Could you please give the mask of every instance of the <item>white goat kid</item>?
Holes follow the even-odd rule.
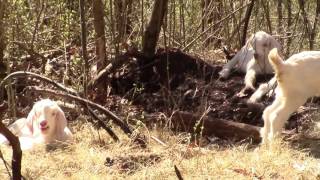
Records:
[[[39,101],[35,103],[32,109],[27,118],[23,118],[18,120],[8,127],[14,134],[18,136],[20,141],[21,147],[24,150],[32,148],[36,144],[49,144],[58,141],[67,141],[72,139],[72,134],[67,125],[67,121],[65,117],[64,113],[61,109],[57,104],[57,103],[48,99],[44,99]],[[1,138],[2,143],[7,141],[3,136]]]
[[[277,49],[273,49],[269,55],[269,60],[271,64],[275,71],[275,77],[277,81],[278,85],[276,89],[276,97],[273,103],[264,110],[263,115],[264,122],[264,126],[261,130],[262,142],[265,143],[268,141],[272,141],[275,136],[279,135],[285,123],[293,112],[306,102],[307,99],[311,97],[320,95],[320,51],[308,51],[299,53],[292,56],[284,62],[282,58],[279,55]]]
[[[233,69],[237,70],[241,72],[246,73],[245,78],[245,88],[241,91],[243,92],[248,89],[256,90],[254,86],[256,79],[256,75],[261,74],[272,74],[273,70],[268,60],[267,56],[270,50],[274,48],[281,49],[281,46],[276,39],[272,36],[262,31],[259,31],[251,36],[247,41],[244,47],[242,47],[240,51],[227,63],[219,73],[221,78],[225,79],[229,77],[232,70]]]

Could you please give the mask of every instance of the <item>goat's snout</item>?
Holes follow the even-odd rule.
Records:
[[[44,120],[40,122],[40,126],[42,127],[45,127],[47,124],[47,122],[48,121]]]

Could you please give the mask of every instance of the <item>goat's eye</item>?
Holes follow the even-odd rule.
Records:
[[[52,112],[52,116],[55,116],[57,114],[54,112]]]

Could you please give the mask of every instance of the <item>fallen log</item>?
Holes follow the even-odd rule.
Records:
[[[260,127],[238,122],[231,121],[219,119],[213,119],[207,116],[205,116],[202,118],[191,113],[179,111],[173,114],[171,121],[173,125],[174,130],[192,132],[194,132],[195,127],[199,124],[203,125],[202,134],[204,136],[209,136],[213,135],[223,139],[232,139],[236,140],[251,139],[255,143],[260,143],[261,139],[259,131],[260,131]]]

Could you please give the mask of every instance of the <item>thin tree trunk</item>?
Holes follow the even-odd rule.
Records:
[[[4,51],[6,47],[5,38],[5,27],[6,27],[4,23],[5,10],[6,6],[6,0],[0,0],[0,63],[4,63],[3,61],[4,55]],[[2,73],[0,70],[0,74]]]
[[[79,0],[80,15],[81,27],[81,40],[82,52],[82,56],[84,63],[84,67],[83,84],[85,97],[87,94],[87,84],[88,78],[87,80],[88,75],[89,65],[88,66],[87,49],[87,41],[86,43],[87,34],[85,18],[85,0]]]
[[[313,50],[314,48],[315,39],[316,35],[317,24],[319,20],[320,16],[320,0],[317,0],[316,10],[314,22],[311,33],[310,34],[310,50]]]
[[[129,36],[132,32],[132,28],[133,30],[132,25],[131,17],[132,15],[132,6],[133,0],[127,0],[126,3],[126,15],[125,28],[126,32],[125,30],[126,35],[128,35]]]
[[[183,32],[181,33],[182,35],[183,46],[187,45],[185,44],[186,42],[186,36],[185,23],[185,19],[184,15],[185,17],[184,8],[184,4],[183,0],[180,0],[180,8],[179,6],[180,14],[180,30]]]
[[[233,32],[232,32],[230,37],[228,38],[226,42],[228,42],[230,46],[231,44],[231,42],[229,40],[233,38],[236,33],[237,33],[237,37],[236,38],[238,42],[238,43],[235,44],[241,43],[241,35],[239,29],[241,25],[241,24],[243,21],[241,15],[237,16],[234,14],[232,14],[233,20]],[[235,6],[233,2],[231,1],[230,0],[230,5],[232,12],[235,10]],[[239,18],[239,22],[238,23],[237,17]],[[241,14],[240,12],[239,14]]]
[[[205,29],[206,25],[205,26],[206,20],[205,21],[206,13],[206,0],[201,0],[201,18],[202,16],[201,23],[201,27],[202,33]]]
[[[277,6],[278,22],[278,30],[277,30],[279,34],[282,34],[283,33],[282,18],[283,20],[282,11],[282,0],[278,0],[277,2]],[[283,46],[284,43],[282,38],[280,36],[279,41],[280,39],[280,44]]]
[[[306,1],[302,0],[297,1],[299,2],[300,9],[302,13],[300,14],[302,14],[305,28],[305,32],[306,32],[309,39],[309,48],[311,48],[310,45],[311,47],[310,37],[311,31],[310,27],[311,29],[311,26],[306,13],[305,8],[305,2]]]
[[[286,32],[287,40],[286,47],[286,51],[285,53],[287,57],[289,56],[290,52],[290,47],[292,39],[290,36],[292,35],[292,27],[291,29],[292,23],[292,9],[291,0],[287,0],[287,10],[288,14],[287,21],[287,28]]]
[[[104,6],[102,0],[93,0],[92,2],[93,12],[94,24],[94,28],[96,33],[95,37],[96,53],[96,57],[98,62],[97,65],[98,72],[106,66],[106,52],[105,31],[104,10]]]
[[[158,40],[161,28],[165,14],[167,10],[167,8],[168,0],[155,0],[151,17],[148,25],[145,30],[142,43],[142,47],[144,55],[148,58],[149,58],[153,57]]]
[[[110,18],[111,34],[111,40],[113,43],[115,51],[115,55],[116,57],[119,53],[119,44],[117,42],[115,23],[114,13],[112,12],[114,12],[113,5],[113,0],[109,0],[110,14]]]
[[[164,19],[167,9],[168,4],[168,0],[155,0],[151,17],[149,22],[145,30],[144,35],[142,41],[142,51],[146,58],[147,59],[139,59],[139,64],[140,66],[144,66],[150,62],[155,53],[156,47],[159,37],[160,32]],[[148,82],[153,73],[152,68],[145,68],[141,73],[140,78],[142,82]]]
[[[124,29],[123,24],[124,18],[123,20],[124,10],[125,8],[122,0],[114,0],[114,5],[115,21],[116,19],[115,24],[117,34],[116,39],[117,43],[121,43],[120,42],[122,38],[124,33]]]
[[[175,1],[177,0],[173,0],[172,4],[173,8],[172,6],[173,11],[172,16],[173,14],[172,20],[173,18],[173,24],[172,35],[172,39],[175,39],[176,37],[176,32],[175,34],[176,30],[176,10],[175,12],[176,6],[176,2]]]
[[[245,18],[246,19],[245,22],[243,30],[243,33],[241,41],[241,47],[245,45],[246,41],[246,39],[247,31],[251,15],[254,5],[255,0],[251,0],[251,2],[249,6],[246,11]]]
[[[267,25],[269,33],[272,34],[272,26],[270,18],[270,14],[269,3],[268,1],[262,1],[262,5],[264,10],[267,22]]]
[[[144,31],[144,0],[141,0],[141,32],[140,30],[141,35],[141,37]]]

